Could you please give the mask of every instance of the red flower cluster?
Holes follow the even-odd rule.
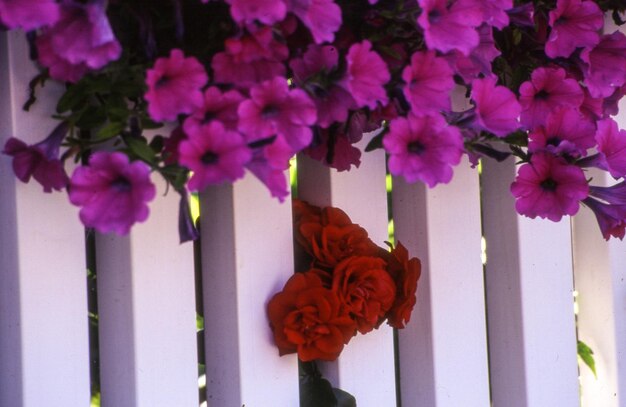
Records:
[[[416,300],[415,294],[421,270],[419,258],[409,258],[408,251],[400,243],[389,251],[374,244],[364,229],[355,223],[340,209],[331,207],[320,208],[301,201],[294,200],[295,238],[310,260],[305,271],[293,275],[287,282],[284,288],[269,301],[267,310],[275,341],[281,355],[296,353],[302,361],[323,360],[336,360],[343,348],[357,332],[364,334],[378,327],[385,321],[394,328],[403,328],[408,321]]]

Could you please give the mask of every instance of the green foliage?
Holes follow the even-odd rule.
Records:
[[[585,365],[587,365],[597,379],[597,374],[595,366],[594,352],[589,346],[582,341],[578,340],[577,343],[577,351],[578,355]]]

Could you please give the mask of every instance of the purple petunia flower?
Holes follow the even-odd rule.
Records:
[[[377,103],[386,104],[388,100],[384,86],[390,79],[390,74],[384,61],[375,51],[371,50],[372,44],[366,40],[360,43],[356,43],[351,46],[346,57],[347,63],[347,76],[341,84],[353,97],[358,107],[367,107],[374,109]]]
[[[597,129],[595,137],[600,158],[599,167],[608,171],[615,178],[626,176],[626,130],[620,130],[617,123],[612,119],[608,118],[597,122]]]
[[[418,18],[418,23],[424,31],[424,37],[428,48],[445,53],[456,49],[467,56],[478,45],[479,39],[475,28],[482,24],[483,10],[475,4],[473,0],[417,0],[423,11]]]
[[[622,204],[607,204],[599,201],[589,197],[582,202],[593,211],[604,239],[608,241],[610,237],[616,237],[622,240],[626,233],[626,205]]]
[[[202,106],[204,100],[201,88],[208,82],[208,77],[204,68],[196,58],[192,57],[185,58],[182,49],[172,49],[169,57],[157,59],[152,69],[147,70],[146,81],[148,89],[144,97],[148,103],[148,112],[151,118],[156,121],[174,120],[181,113],[189,114]]]
[[[533,152],[544,150],[556,155],[565,155],[578,158],[587,155],[587,150],[595,145],[595,133],[596,129],[594,123],[583,116],[578,110],[570,108],[557,108],[548,115],[545,125],[537,127],[529,133],[528,151]]]
[[[52,0],[0,0],[0,21],[10,29],[15,29],[19,28],[25,31],[29,31],[53,24],[60,18],[60,9],[59,4]]]
[[[188,183],[190,191],[201,191],[209,185],[222,183],[227,181],[232,182],[244,176],[244,166],[251,158],[251,152],[244,140],[242,135],[237,132],[228,130],[218,121],[213,121],[202,127],[198,131],[188,134],[188,138],[179,143],[179,163],[194,172]]]
[[[584,98],[583,91],[575,79],[566,78],[566,71],[561,68],[551,68],[539,67],[532,72],[531,76],[531,80],[521,84],[519,101],[522,107],[520,120],[523,125],[530,129],[538,126],[544,124],[549,112],[560,106],[576,108],[580,107]]]
[[[42,185],[45,192],[49,193],[53,190],[61,190],[67,186],[69,179],[59,158],[59,152],[61,144],[66,134],[68,127],[67,122],[61,122],[46,139],[36,144],[29,146],[21,140],[12,137],[7,140],[4,148],[3,153],[13,157],[12,167],[17,178],[27,184],[32,177]]]
[[[334,39],[334,33],[338,31],[342,22],[340,7],[332,0],[287,0],[288,7],[289,11],[295,14],[310,31],[315,43],[320,44],[324,42],[332,42]]]
[[[552,58],[561,57],[568,57],[579,47],[591,47],[597,44],[599,40],[599,30],[603,27],[604,21],[603,12],[594,1],[586,0],[557,0],[556,8],[549,13],[549,23],[552,29],[549,37],[545,45],[545,54]]]
[[[488,25],[496,28],[501,29],[509,25],[509,17],[506,11],[513,8],[513,0],[470,0],[469,3],[473,6],[481,10],[482,14],[482,21]]]
[[[285,170],[289,168],[288,161],[283,168],[278,168],[270,164],[265,157],[262,151],[259,150],[253,154],[252,160],[247,164],[246,168],[256,176],[269,190],[272,196],[279,199],[280,202],[284,202],[285,198],[289,195],[289,190],[285,174]]]
[[[616,88],[620,87],[626,83],[626,35],[618,31],[612,34],[603,36],[598,44],[593,48],[586,48],[581,53],[581,59],[586,63],[585,76],[584,82],[593,97],[607,97],[614,93]]]
[[[199,131],[201,127],[208,125],[211,121],[218,121],[228,130],[237,130],[238,116],[237,111],[239,104],[244,98],[242,94],[236,90],[230,90],[223,93],[216,87],[210,87],[203,93],[203,104],[188,117],[184,120],[183,127],[185,133],[190,134]]]
[[[230,12],[234,20],[239,23],[251,23],[260,22],[267,25],[271,25],[284,19],[288,10],[283,0],[226,0],[226,3],[231,4]]]
[[[148,165],[140,161],[130,163],[126,154],[119,152],[96,152],[89,158],[89,165],[76,168],[70,180],[69,197],[71,203],[81,207],[79,214],[81,221],[85,226],[93,228],[102,233],[114,232],[120,235],[126,235],[134,223],[144,221],[148,218],[149,210],[147,203],[155,197],[156,189],[150,180],[150,169]]]
[[[579,208],[579,202],[588,196],[589,188],[583,172],[579,167],[569,164],[562,159],[546,152],[539,152],[532,155],[529,163],[524,164],[519,168],[517,176],[511,187],[511,192],[516,199],[515,207],[519,214],[532,218],[539,216],[557,222],[565,215],[575,215]]]
[[[479,36],[479,44],[472,51],[469,56],[463,55],[460,51],[454,50],[444,56],[455,72],[467,83],[469,83],[476,78],[494,76],[492,69],[492,61],[502,53],[495,47],[495,42],[493,38],[493,30],[491,26],[484,24],[477,28]]]
[[[618,183],[608,187],[596,186],[590,186],[590,190],[589,195],[596,197],[608,203],[616,205],[626,205],[626,181],[622,181]]]
[[[474,128],[488,131],[499,137],[503,137],[519,128],[521,124],[517,121],[521,111],[521,107],[512,91],[504,86],[496,86],[497,78],[489,77],[491,78],[477,79],[472,82],[472,87],[471,98],[476,104]]]
[[[453,72],[444,58],[437,57],[434,51],[428,51],[424,52],[415,52],[411,58],[411,64],[403,69],[402,78],[406,83],[403,89],[403,93],[410,105],[414,115],[424,115],[437,112],[450,110],[450,93],[454,86]]]
[[[65,82],[77,83],[89,70],[88,66],[83,62],[77,64],[73,64],[63,58],[54,51],[52,43],[52,37],[45,35],[41,35],[36,38],[36,44],[38,56],[38,60],[40,64],[48,68],[50,76],[54,79]]]
[[[463,140],[459,129],[453,126],[448,126],[441,115],[417,116],[410,114],[405,118],[398,118],[390,121],[390,129],[383,139],[384,148],[390,155],[388,164],[390,172],[395,176],[401,175],[409,182],[422,181],[432,188],[439,183],[448,183],[452,178],[453,172],[451,167],[460,163],[463,147]]]

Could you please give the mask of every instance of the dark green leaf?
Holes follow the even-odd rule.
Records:
[[[63,113],[80,107],[86,103],[87,95],[85,91],[85,87],[80,84],[69,86],[66,92],[62,95],[57,104],[56,109],[58,113]]]
[[[147,143],[145,139],[141,138],[130,137],[126,137],[125,140],[126,143],[132,152],[138,157],[147,162],[151,163],[155,162],[155,152],[150,147]]]
[[[341,389],[333,388],[334,394],[337,400],[337,407],[355,407],[357,406],[355,397],[349,393]]]
[[[118,135],[123,131],[125,127],[124,123],[115,122],[111,122],[106,125],[99,130],[93,140],[100,142],[114,137]]]
[[[365,148],[365,152],[369,152],[374,150],[383,148],[382,139],[383,141],[384,132],[380,132],[380,133],[373,137],[370,141]]]
[[[577,343],[577,349],[578,355],[581,359],[590,369],[593,373],[597,379],[597,375],[595,367],[595,360],[593,356],[594,353],[592,349],[582,341],[578,340]]]
[[[106,115],[104,111],[100,108],[93,106],[89,106],[81,113],[79,118],[76,122],[76,126],[84,130],[89,130],[102,125],[106,122]]]
[[[337,400],[332,387],[328,381],[321,377],[304,376],[300,384],[300,407],[338,407]]]

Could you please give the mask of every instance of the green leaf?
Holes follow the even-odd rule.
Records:
[[[80,115],[80,116],[76,122],[76,126],[83,130],[89,130],[98,127],[102,125],[106,122],[106,115],[104,111],[100,108],[93,106],[88,106]]]
[[[123,131],[125,127],[124,123],[115,122],[111,122],[101,128],[97,133],[93,140],[98,142],[106,140],[114,137],[118,135]]]
[[[370,141],[365,148],[365,152],[369,152],[374,150],[383,148],[382,140],[385,132],[380,132],[380,133],[373,137]]]
[[[337,400],[332,387],[328,381],[320,376],[318,377],[306,376],[301,380],[300,387],[300,407],[339,407]]]
[[[57,104],[56,109],[58,113],[62,113],[66,112],[70,110],[74,110],[82,105],[86,103],[87,95],[85,91],[85,87],[80,84],[69,86],[66,92],[62,95]]]
[[[597,375],[595,367],[595,360],[593,356],[594,353],[592,349],[582,341],[578,340],[577,343],[577,349],[578,355],[581,359],[590,369],[593,373],[597,380]]]
[[[333,392],[337,400],[337,407],[355,407],[357,406],[355,397],[349,393],[341,389],[333,388]]]
[[[125,140],[126,144],[135,155],[146,162],[153,163],[155,162],[155,152],[150,147],[145,140],[145,139],[133,137],[126,137]]]

